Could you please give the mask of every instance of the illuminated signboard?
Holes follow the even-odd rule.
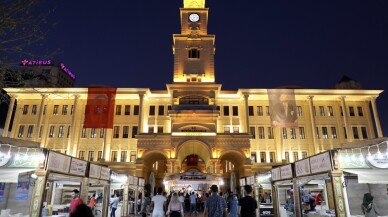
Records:
[[[70,77],[74,79],[77,77],[62,63],[60,63],[60,68],[70,76]]]
[[[53,65],[53,61],[51,60],[23,60],[22,62],[21,60],[21,65],[24,66],[51,66]]]

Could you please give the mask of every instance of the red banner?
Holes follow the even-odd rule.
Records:
[[[113,128],[114,111],[115,105],[116,88],[88,88],[88,95],[87,104],[85,110],[84,128]]]

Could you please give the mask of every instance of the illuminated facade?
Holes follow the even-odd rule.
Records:
[[[88,88],[43,88],[38,90],[29,88],[6,88],[7,93],[11,96],[11,106],[17,101],[17,107],[10,137],[40,142],[41,146],[92,161],[105,160],[114,170],[142,177],[147,180],[151,171],[155,173],[157,185],[161,185],[163,178],[167,175],[196,170],[200,172],[222,176],[227,184],[233,171],[237,177],[244,177],[267,171],[274,165],[297,160],[336,147],[343,143],[355,140],[382,137],[375,99],[383,92],[378,90],[294,89],[298,122],[297,127],[287,128],[272,127],[267,89],[253,89],[221,90],[221,85],[215,82],[214,58],[215,52],[215,35],[207,35],[208,9],[204,7],[205,1],[184,0],[184,7],[180,9],[181,17],[181,33],[173,36],[174,70],[173,84],[167,84],[167,90],[151,90],[147,88],[118,88],[116,93],[114,123],[113,129],[83,129],[83,123],[88,92]],[[4,132],[8,131],[12,112],[11,108],[8,113]],[[194,156],[196,164],[189,163],[188,156]]]

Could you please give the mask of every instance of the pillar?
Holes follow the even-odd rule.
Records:
[[[314,96],[308,96],[309,106],[310,116],[311,122],[312,134],[313,134],[312,136],[314,144],[314,153],[312,154],[316,154],[320,152],[320,150],[318,142],[317,134],[316,123],[314,114],[313,97]]]
[[[139,112],[138,129],[138,134],[144,132],[143,129],[143,122],[142,124],[143,114],[144,98],[144,93],[140,93],[142,94],[139,94]]]
[[[44,110],[44,106],[46,102],[47,96],[46,94],[42,94],[42,98],[41,100],[39,112],[38,119],[36,126],[36,129],[34,133],[34,140],[37,141],[39,140],[39,136],[40,126],[42,126],[42,123],[44,115],[43,114]]]
[[[43,205],[43,195],[46,187],[47,175],[46,171],[42,170],[37,170],[36,172],[37,176],[34,187],[33,192],[30,199],[31,201],[30,209],[29,213],[31,217],[37,217],[41,216],[41,212]]]
[[[248,100],[249,96],[250,95],[246,94],[244,96],[245,113],[245,129],[242,130],[242,132],[247,133],[249,133],[249,109]]]
[[[70,156],[72,152],[72,146],[74,145],[75,135],[76,121],[77,117],[76,119],[77,111],[78,111],[77,107],[79,103],[79,101],[80,95],[75,95],[73,106],[72,120],[71,122],[70,131],[71,129],[70,135],[68,141],[67,149],[66,154],[67,152]],[[73,156],[77,156],[76,153],[73,152]]]
[[[80,192],[80,198],[86,203],[88,200],[89,182],[89,178],[85,177],[82,180]]]
[[[343,115],[343,120],[345,125],[345,129],[347,137],[347,141],[352,141],[353,139],[353,134],[350,134],[350,131],[348,119],[348,113],[346,108],[345,97],[346,96],[341,96],[340,99],[341,99],[341,103]]]
[[[8,132],[11,119],[13,112],[13,108],[15,103],[16,97],[15,95],[12,95],[11,98],[7,114],[7,116],[5,124],[3,133],[2,137],[8,137]]]
[[[129,197],[128,199],[129,193],[129,187],[128,183],[125,183],[124,185],[123,194],[122,209],[121,214],[122,212],[122,216],[129,216]]]
[[[371,101],[372,109],[374,117],[377,133],[378,138],[379,138],[383,137],[383,135],[381,127],[378,113],[376,103],[376,97],[371,97]]]
[[[344,190],[345,187],[342,185],[343,181],[343,175],[341,171],[333,171],[329,173],[330,178],[331,176],[331,181],[333,188],[334,199],[335,209],[336,216],[343,216],[343,217],[347,216],[347,212],[345,203],[346,203],[344,196],[345,193]]]

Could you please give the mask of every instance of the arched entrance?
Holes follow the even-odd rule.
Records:
[[[201,141],[195,140],[185,141],[182,145],[181,144],[177,152],[177,161],[179,165],[180,170],[177,171],[181,172],[185,172],[191,170],[195,170],[204,173],[208,172],[208,169],[210,165],[210,156],[211,158],[210,150],[206,144]]]
[[[239,177],[244,176],[241,171],[244,171],[244,166],[246,162],[246,158],[244,154],[238,151],[233,150],[229,150],[222,153],[219,159],[222,166],[224,177],[226,189],[224,190],[229,190],[233,192],[236,192],[236,186],[239,186]]]
[[[159,187],[163,187],[163,182],[164,174],[166,173],[167,169],[167,161],[168,157],[163,152],[157,151],[148,151],[143,154],[142,159],[144,160],[143,165],[143,176],[145,179],[146,183],[150,183],[150,179],[151,173],[153,173],[154,181],[154,186],[155,188]]]

